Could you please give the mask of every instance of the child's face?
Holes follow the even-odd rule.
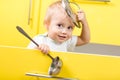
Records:
[[[64,14],[60,13],[58,14],[53,14],[53,15],[50,22],[49,26],[47,27],[48,31],[48,37],[49,37],[58,42],[61,43],[69,39],[70,38],[71,38],[74,27],[74,25],[70,18],[68,18],[70,17]]]

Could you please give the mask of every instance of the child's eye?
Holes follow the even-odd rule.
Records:
[[[61,24],[57,24],[57,27],[60,29],[64,28],[63,27],[63,25]]]
[[[62,24],[57,24],[58,27],[62,27]]]
[[[70,26],[69,25],[68,30],[72,30],[73,28],[74,27]]]

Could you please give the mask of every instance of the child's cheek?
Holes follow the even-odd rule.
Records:
[[[72,31],[69,31],[68,34],[69,38],[73,37],[72,36]]]

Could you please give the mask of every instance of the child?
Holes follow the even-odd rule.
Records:
[[[41,50],[43,53],[48,54],[50,50],[53,51],[74,51],[72,50],[76,47],[74,46],[78,46],[88,43],[90,39],[90,32],[87,21],[85,15],[85,14],[82,10],[78,11],[77,16],[78,21],[81,22],[82,26],[82,30],[81,35],[77,36],[72,36],[72,33],[75,27],[75,26],[72,21],[70,17],[67,14],[65,10],[62,6],[61,1],[58,1],[50,5],[47,11],[44,21],[44,26],[46,27],[47,31],[47,33],[41,35],[41,34],[38,35],[33,38],[33,40],[39,44],[39,47],[37,47],[34,43],[30,42],[30,45],[29,43],[28,48],[32,49],[36,49],[34,48]]]

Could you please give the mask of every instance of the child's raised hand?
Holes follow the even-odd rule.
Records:
[[[83,22],[87,19],[86,18],[85,14],[83,10],[79,10],[77,13],[77,17],[78,21]]]
[[[40,44],[39,47],[35,48],[38,49],[45,54],[48,54],[50,51],[50,49],[48,45],[44,44]]]

